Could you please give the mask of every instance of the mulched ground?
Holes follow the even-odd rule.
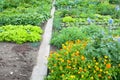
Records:
[[[38,51],[39,49],[39,45],[41,44],[37,44],[37,47],[36,44],[28,43],[27,43],[20,45],[13,43],[5,43],[1,42],[0,45],[0,80],[29,80],[32,72],[33,66],[35,65]]]

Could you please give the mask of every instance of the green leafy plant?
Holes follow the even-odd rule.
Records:
[[[24,43],[25,42],[36,42],[41,40],[41,36],[42,32],[43,32],[41,28],[37,26],[33,26],[29,25],[25,26],[21,25],[16,26],[10,25],[6,25],[8,26],[4,26],[0,27],[0,41],[13,42],[20,44]]]
[[[68,28],[64,28],[58,33],[54,34],[52,40],[51,39],[51,44],[59,48],[63,45],[62,44],[66,42],[66,41],[70,41],[73,40],[73,41],[78,39],[82,39],[80,40],[85,39],[86,36],[83,34],[82,33],[80,29],[81,28],[75,27],[66,27]]]
[[[44,1],[39,0],[35,1],[37,0],[30,0],[32,1],[26,0],[11,0],[13,1],[6,0],[2,0],[4,1],[0,1],[1,6],[0,4],[1,11],[0,16],[0,26],[5,25],[11,25],[9,24],[16,25],[29,25],[29,24],[33,25],[37,25],[37,26],[45,22],[45,20],[46,22],[49,17],[50,19],[50,15],[51,3],[53,1],[48,0]]]

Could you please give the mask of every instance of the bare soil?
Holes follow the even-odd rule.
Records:
[[[37,44],[37,45],[33,43],[27,43],[20,45],[14,43],[10,43],[0,42],[0,80],[29,80],[32,73],[33,66],[35,65],[38,52],[39,48],[39,45],[41,44]]]

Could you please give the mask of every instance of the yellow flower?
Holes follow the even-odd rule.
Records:
[[[108,74],[108,71],[104,72],[107,74]]]
[[[55,72],[53,71],[55,70],[51,70],[51,73]]]
[[[62,74],[62,78],[64,75],[65,74]]]
[[[67,64],[66,68],[70,69],[71,67],[72,66],[68,66]]]
[[[85,58],[82,54],[81,59],[81,60],[85,60]]]
[[[111,79],[111,76],[108,76],[108,79]]]
[[[98,62],[94,63],[97,65],[98,65]]]
[[[107,65],[106,63],[106,68],[109,68],[107,69],[111,68],[111,64],[109,62]]]
[[[71,75],[70,78],[75,78],[75,75]]]
[[[118,64],[118,67],[120,67],[120,64]]]
[[[95,73],[96,73],[95,69],[94,72]]]
[[[81,75],[81,78],[84,78],[84,75]]]
[[[99,67],[96,67],[96,71],[99,71]]]
[[[109,56],[105,56],[103,57],[107,59],[108,57]]]
[[[82,72],[84,70],[80,67],[79,66],[79,71]]]
[[[85,72],[88,70],[84,69]]]
[[[93,76],[89,78],[92,80],[95,78]]]
[[[101,74],[98,74],[98,77],[101,77]]]
[[[88,68],[91,68],[90,64],[89,66],[88,64]]]
[[[80,71],[77,73],[80,74]]]
[[[72,62],[69,60],[67,60],[67,63],[70,64]]]
[[[100,73],[101,72],[104,70],[100,69]]]

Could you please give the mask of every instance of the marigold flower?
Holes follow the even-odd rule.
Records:
[[[106,63],[106,68],[111,68],[111,64],[109,62],[107,65]]]
[[[110,77],[112,76],[108,76],[108,79],[112,78]]]
[[[94,63],[97,65],[98,65],[98,62]]]
[[[93,80],[94,79],[93,75],[92,77],[89,78]]]
[[[95,69],[94,72],[95,73],[96,73]]]
[[[101,77],[101,74],[98,74],[98,77]]]
[[[72,75],[69,77],[74,78],[75,78],[75,75]]]
[[[101,72],[104,70],[100,69],[100,73]]]
[[[80,72],[77,73],[80,74]]]
[[[88,64],[88,68],[91,68],[90,64],[89,66]]]
[[[108,71],[104,72],[107,74],[108,74]]]
[[[99,67],[96,67],[96,70],[99,71]]]
[[[68,66],[67,64],[66,68],[70,69],[71,67],[72,66]]]
[[[67,60],[67,63],[70,64],[72,62],[69,60]]]
[[[81,60],[85,60],[85,58],[82,54],[81,59]]]
[[[62,74],[62,78],[64,75],[65,74]]]
[[[79,71],[82,72],[84,70],[80,67],[79,66]]]
[[[109,56],[105,56],[103,57],[107,59],[108,57]]]
[[[81,78],[84,78],[84,75],[81,75]]]
[[[118,67],[120,67],[120,64],[118,64]]]

